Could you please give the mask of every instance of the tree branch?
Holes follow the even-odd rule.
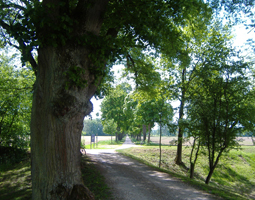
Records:
[[[94,1],[84,0],[79,0],[79,1],[74,12],[74,18],[78,20],[81,25],[81,28],[84,30],[80,30],[83,34],[86,32],[90,32],[96,35],[99,35],[103,21],[103,17],[106,10],[107,4],[108,4],[108,0],[98,0]],[[91,6],[87,6],[90,4],[92,4]]]
[[[31,53],[32,49],[31,47],[28,47],[22,39],[23,38],[18,37],[16,38],[13,33],[12,26],[11,26],[3,21],[4,20],[0,20],[0,26],[4,29],[6,30],[7,34],[8,34],[16,40],[19,44],[19,46],[15,45],[10,42],[8,43],[12,46],[20,50],[23,57],[25,57],[27,60],[31,65],[36,75],[37,71],[37,64],[34,58]]]
[[[0,9],[9,8],[11,7],[17,9],[24,11],[27,9],[19,5],[12,3],[9,4],[2,4],[0,7]]]

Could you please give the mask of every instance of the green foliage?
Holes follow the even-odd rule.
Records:
[[[249,64],[244,62],[232,49],[228,48],[227,41],[229,41],[228,31],[226,27],[219,29],[219,25],[211,28],[207,43],[201,56],[203,63],[200,67],[196,69],[196,76],[190,88],[192,95],[189,99],[188,114],[190,122],[187,122],[191,136],[192,136],[198,139],[198,144],[204,144],[209,156],[209,166],[210,170],[206,182],[209,183],[212,174],[222,155],[222,153],[228,151],[238,145],[235,139],[245,129],[249,130],[254,129],[254,123],[255,121],[253,117],[248,117],[254,115],[254,106],[248,103],[251,99],[253,93],[250,89],[250,82],[247,73],[250,73],[249,68]]]
[[[105,120],[103,123],[103,129],[104,133],[108,134],[109,135],[114,135],[116,133],[117,129],[117,125],[114,121],[114,119],[109,119],[111,120]]]
[[[67,80],[65,84],[65,89],[67,90],[71,88],[69,87],[75,86],[73,87],[84,88],[86,86],[87,82],[86,80],[82,78],[84,76],[85,72],[86,71],[82,68],[75,66],[71,67],[63,74],[67,77],[68,82]]]
[[[101,119],[95,118],[97,119],[85,119],[84,122],[83,133],[87,133],[84,135],[90,135],[94,134],[94,135],[98,134],[98,136],[103,136],[107,134],[103,131],[103,126],[100,120]]]
[[[119,85],[117,85],[116,88],[113,88],[108,96],[105,97],[101,105],[102,119],[103,124],[109,120],[114,120],[115,124],[116,123],[118,131],[120,131],[120,129],[125,130],[127,130],[127,126],[126,122],[128,119],[123,110],[124,108],[124,101],[127,95],[131,90],[131,86],[125,83]]]
[[[33,72],[26,68],[20,69],[14,69],[12,60],[1,55],[0,74],[0,146],[20,148],[27,148],[29,143],[30,127],[30,115],[32,103],[32,87],[34,80]]]
[[[187,0],[179,2],[173,1],[164,1],[160,0],[152,1],[141,0],[137,3],[126,1],[114,1],[106,3],[101,10],[93,10],[95,6],[94,2],[70,1],[51,2],[19,0],[17,3],[10,0],[3,0],[0,5],[1,10],[0,15],[1,37],[5,43],[21,50],[23,63],[29,60],[35,72],[37,71],[37,65],[33,56],[33,51],[39,47],[51,47],[58,48],[74,46],[79,48],[86,47],[88,59],[94,64],[90,68],[91,73],[96,77],[97,81],[106,76],[106,72],[116,59],[123,60],[126,56],[130,48],[138,47],[142,50],[148,49],[148,47],[162,51],[166,51],[174,57],[179,47],[185,46],[185,42],[181,39],[182,31],[182,27],[187,21],[191,21],[198,16],[204,16],[205,19],[211,15],[211,10],[206,3],[196,0],[191,3]],[[98,20],[98,31],[90,23]],[[110,63],[107,67],[108,69],[104,68],[106,63]],[[170,42],[166,45],[165,40]],[[148,80],[146,75],[143,77]],[[93,17],[89,15],[93,13]],[[199,18],[205,22],[203,18]],[[145,65],[150,66],[144,62]]]
[[[160,73],[156,71],[155,59],[156,54],[144,52],[142,48],[132,48],[128,53],[127,57],[126,58],[126,66],[127,66],[124,70],[123,77],[127,77],[129,79],[133,79],[136,85],[136,90],[137,90],[153,94],[153,90],[156,86],[160,80]],[[146,51],[152,52],[155,50],[149,49]],[[131,77],[127,75],[131,74]]]

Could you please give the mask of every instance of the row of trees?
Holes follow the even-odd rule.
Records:
[[[85,119],[84,121],[84,125],[82,133],[82,135],[95,135],[102,136],[111,135],[115,134],[117,130],[116,123],[114,123],[114,120],[108,120],[107,123],[104,123],[104,126],[101,120],[102,119],[97,118],[95,119]]]
[[[166,102],[166,99],[164,99],[160,96],[156,97],[154,93],[150,98],[146,92],[131,92],[131,86],[126,83],[122,83],[111,90],[110,95],[107,95],[103,101],[101,106],[102,116],[102,121],[104,126],[106,126],[110,123],[114,122],[117,128],[114,132],[116,133],[116,141],[118,138],[120,139],[127,133],[136,138],[141,141],[141,136],[142,134],[144,143],[146,139],[146,133],[148,129],[148,137],[147,142],[150,142],[150,134],[151,130],[154,126],[154,122],[162,123],[162,125],[170,125],[171,123],[173,110],[170,104]]]
[[[138,139],[143,131],[145,141],[146,137],[146,127],[149,127],[148,142],[150,141],[150,128],[154,126],[155,121],[161,126],[166,124],[170,130],[178,130],[177,154],[175,160],[176,164],[183,164],[182,159],[182,142],[184,132],[194,139],[191,150],[190,159],[190,177],[193,178],[194,170],[197,158],[200,152],[207,152],[209,167],[209,173],[205,181],[208,184],[222,154],[238,146],[236,137],[246,133],[254,133],[255,117],[255,93],[253,79],[253,63],[246,60],[237,52],[231,46],[231,41],[230,28],[217,21],[212,21],[211,25],[195,27],[187,25],[183,26],[184,31],[183,38],[186,42],[186,46],[180,50],[175,58],[170,58],[167,53],[162,53],[156,57],[152,53],[146,57],[137,49],[132,49],[126,60],[127,67],[125,75],[130,73],[136,85],[134,91],[126,90],[127,84],[118,85],[104,100],[102,104],[102,119],[106,124],[111,118],[116,123],[118,132],[124,132],[136,135]],[[179,99],[180,105],[176,110],[179,114],[176,122],[172,121],[173,114],[173,110],[170,103]]]
[[[145,0],[133,1],[123,0],[119,1],[103,0],[45,0],[41,1],[35,0],[1,0],[0,5],[0,30],[1,44],[14,47],[20,51],[23,64],[29,62],[36,77],[33,94],[31,121],[32,190],[32,198],[37,200],[44,199],[93,199],[93,196],[83,184],[81,177],[79,149],[84,117],[90,113],[92,109],[90,101],[93,95],[102,95],[105,91],[105,84],[109,78],[110,68],[116,60],[126,61],[128,69],[133,72],[137,87],[145,90],[151,88],[157,94],[154,99],[164,106],[156,109],[159,115],[155,120],[163,124],[165,106],[170,100],[166,98],[170,87],[164,87],[169,81],[154,87],[150,82],[150,78],[157,78],[158,71],[144,59],[151,50],[161,57],[167,59],[176,66],[182,68],[185,75],[184,63],[188,64],[195,60],[187,50],[192,49],[190,45],[191,38],[186,33],[186,27],[191,31],[187,33],[197,34],[207,26],[213,12],[218,12],[218,8],[223,8],[228,12],[234,13],[236,11],[252,12],[254,1],[215,1],[185,0],[181,1],[163,0],[157,0],[149,1]],[[181,142],[183,126],[183,114],[178,122],[179,128],[179,142]],[[181,95],[188,104],[188,96],[184,90]],[[207,34],[202,34],[201,41],[201,47],[205,46],[203,40]],[[116,124],[120,131],[123,124]],[[142,101],[135,101],[138,105],[142,105]],[[170,83],[177,83],[172,77]],[[169,74],[163,75],[159,74],[161,79]],[[142,124],[149,125],[146,120]],[[180,90],[186,88],[181,86]],[[139,126],[133,124],[134,128]]]

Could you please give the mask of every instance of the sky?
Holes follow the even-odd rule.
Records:
[[[251,38],[255,39],[255,35],[254,30],[252,31],[245,29],[246,28],[242,25],[237,25],[233,34],[235,36],[233,42],[233,46],[234,46],[238,49],[244,49],[246,41]],[[97,100],[93,97],[91,101],[93,105],[93,112],[91,113],[92,119],[98,118],[102,117],[101,116],[100,106],[103,99]],[[124,65],[114,65],[112,69],[113,72],[115,77],[120,78],[121,74],[121,71],[124,67]],[[250,53],[246,51],[243,55],[244,56],[245,56]],[[174,107],[178,106],[178,102],[175,102],[175,103]],[[99,113],[99,116],[96,116],[97,113]]]

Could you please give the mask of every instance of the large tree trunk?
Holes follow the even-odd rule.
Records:
[[[35,85],[31,118],[31,145],[32,167],[32,198],[35,200],[95,199],[90,191],[84,186],[81,175],[80,164],[80,143],[84,117],[92,111],[92,105],[90,101],[96,90],[101,78],[106,55],[100,61],[100,56],[97,52],[99,47],[93,48],[93,42],[90,42],[90,46],[81,42],[87,35],[93,35],[95,40],[100,32],[103,21],[103,17],[108,1],[106,0],[96,0],[91,3],[84,1],[79,1],[75,10],[73,11],[74,15],[70,15],[68,4],[64,5],[60,0],[44,0],[42,4],[44,12],[42,16],[45,23],[38,24],[37,29],[37,35],[41,43],[38,52],[38,66]],[[63,22],[63,17],[69,16],[68,20],[78,23],[67,23]],[[95,66],[93,62],[98,62]],[[69,31],[67,35],[65,31]]]
[[[89,73],[88,68],[89,66],[86,60],[86,49],[78,49],[72,48],[58,49],[49,47],[47,48],[40,48],[38,54],[38,70],[33,101],[31,125],[31,141],[32,163],[32,198],[37,200],[44,199],[93,199],[93,196],[83,184],[81,177],[80,162],[80,149],[81,135],[83,124],[84,116],[88,114],[92,111],[92,105],[89,100],[93,95],[96,89],[96,85],[93,85],[94,80],[94,76]],[[78,75],[87,82],[86,87],[81,88],[71,82],[67,88],[67,83],[70,79],[66,73],[73,65],[84,69],[87,73]]]

